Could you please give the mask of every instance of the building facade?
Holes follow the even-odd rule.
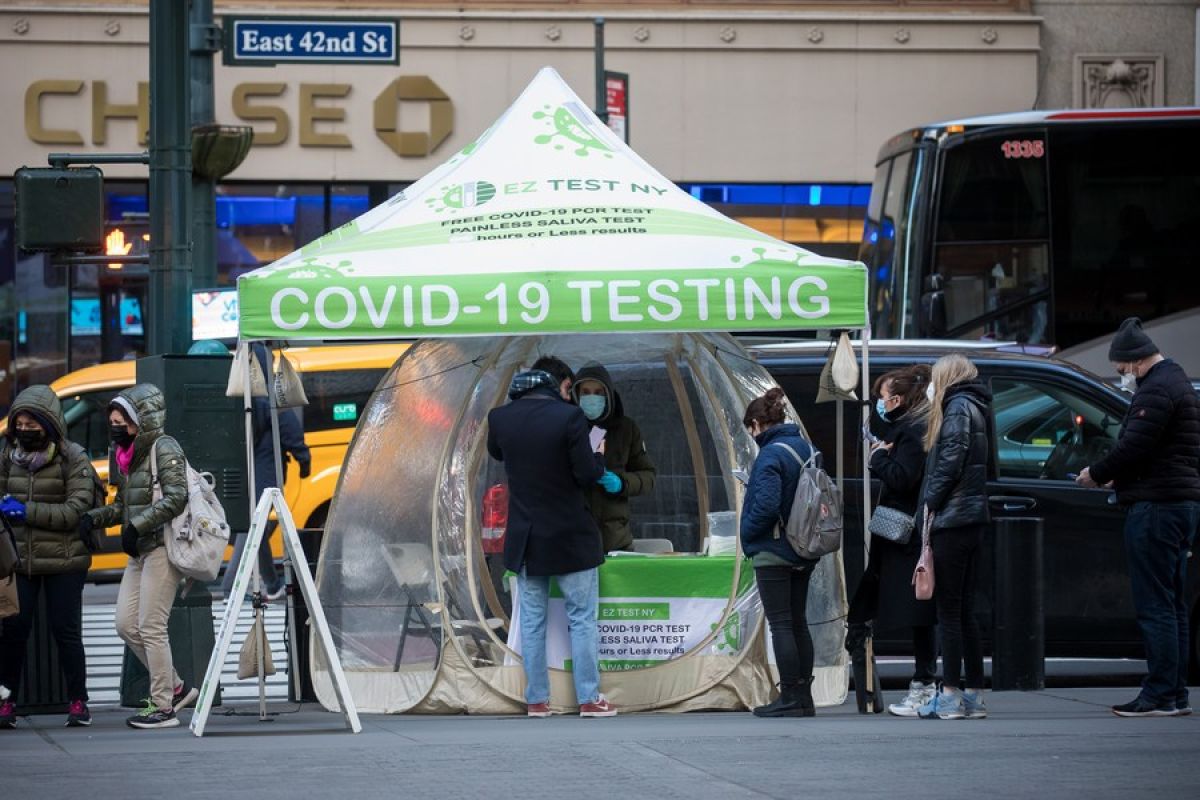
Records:
[[[215,97],[218,122],[254,126],[255,143],[245,163],[218,188],[218,283],[229,284],[242,272],[271,261],[381,202],[474,139],[502,112],[541,66],[554,66],[586,102],[594,102],[594,17],[605,16],[606,67],[629,75],[628,129],[631,146],[667,177],[728,214],[773,235],[830,255],[854,257],[876,154],[884,139],[911,125],[955,117],[1051,106],[1190,104],[1195,100],[1196,3],[996,0],[784,0],[752,3],[600,2],[348,2],[217,3],[216,15],[332,15],[400,19],[399,65],[226,66],[216,57]],[[80,266],[71,271],[13,250],[13,172],[23,165],[44,166],[48,152],[130,152],[144,149],[149,120],[147,3],[63,4],[44,2],[0,8],[0,102],[10,112],[0,117],[0,349],[8,341],[18,384],[43,381],[94,361],[137,355],[145,345],[141,321],[146,279],[135,270]],[[147,246],[145,168],[108,166],[105,170],[110,253],[137,252]],[[120,316],[121,338],[102,345],[98,330],[102,308]]]

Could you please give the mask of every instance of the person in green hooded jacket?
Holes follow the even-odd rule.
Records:
[[[68,726],[89,726],[86,659],[82,639],[82,593],[92,556],[77,533],[78,520],[93,505],[94,487],[88,456],[82,447],[68,441],[59,398],[47,385],[34,385],[22,391],[11,406],[0,459],[0,512],[13,532],[21,561],[16,574],[20,613],[5,620],[0,635],[0,684],[9,688],[13,696],[0,703],[0,729],[15,728],[17,711],[13,701],[20,684],[39,594],[44,594],[49,627],[57,645],[59,661],[69,700]]]
[[[165,397],[153,384],[138,384],[117,394],[108,408],[113,467],[110,480],[118,489],[112,504],[89,512],[81,523],[81,533],[92,527],[121,526],[121,547],[129,557],[119,588],[115,616],[116,632],[149,672],[151,696],[144,710],[126,720],[129,726],[145,730],[178,726],[177,712],[195,701],[199,691],[185,684],[174,669],[168,633],[168,619],[182,575],[169,561],[164,543],[164,527],[186,510],[188,494],[185,456],[178,442],[164,434],[166,416]]]
[[[587,503],[600,528],[605,552],[632,550],[633,538],[630,522],[629,498],[650,493],[654,489],[656,469],[648,454],[639,427],[633,419],[625,415],[622,401],[607,370],[599,364],[589,363],[577,373],[571,391],[574,399],[593,426],[604,430],[606,472],[598,483],[586,490]]]

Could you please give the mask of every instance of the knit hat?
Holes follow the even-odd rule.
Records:
[[[118,395],[113,398],[109,405],[109,410],[117,409],[127,421],[135,426],[140,426],[138,415],[133,403],[122,395]]]
[[[1124,320],[1121,324],[1111,343],[1108,355],[1109,361],[1116,363],[1137,361],[1155,354],[1160,351],[1143,330],[1141,320],[1136,317],[1131,317]]]

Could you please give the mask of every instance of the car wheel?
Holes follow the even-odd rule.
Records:
[[[324,528],[331,505],[327,502],[318,507],[310,516],[306,522],[304,528],[311,529]]]

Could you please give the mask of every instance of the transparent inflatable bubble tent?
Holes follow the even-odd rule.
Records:
[[[658,472],[653,493],[631,499],[631,525],[636,539],[668,539],[676,553],[702,553],[710,520],[741,509],[737,470],[749,471],[758,448],[740,423],[747,403],[774,385],[769,375],[726,334],[586,334],[537,337],[424,340],[408,350],[384,379],[361,416],[326,527],[317,583],[339,656],[360,712],[513,713],[524,709],[524,677],[517,652],[509,645],[513,603],[500,554],[505,484],[503,465],[487,456],[485,431],[488,410],[505,402],[511,377],[545,353],[557,356],[576,369],[595,362],[608,368],[628,415],[638,423]],[[744,709],[767,701],[774,680],[765,625],[749,562],[729,557],[724,601],[710,612],[712,629],[680,654],[644,667],[602,672],[602,691],[622,709]],[[847,690],[842,622],[845,598],[839,555],[823,558],[811,584],[809,615],[816,653],[815,694],[819,703],[841,703]],[[326,658],[314,648],[313,681],[320,701],[329,708],[337,706]],[[554,703],[574,697],[569,672],[551,670]]]

